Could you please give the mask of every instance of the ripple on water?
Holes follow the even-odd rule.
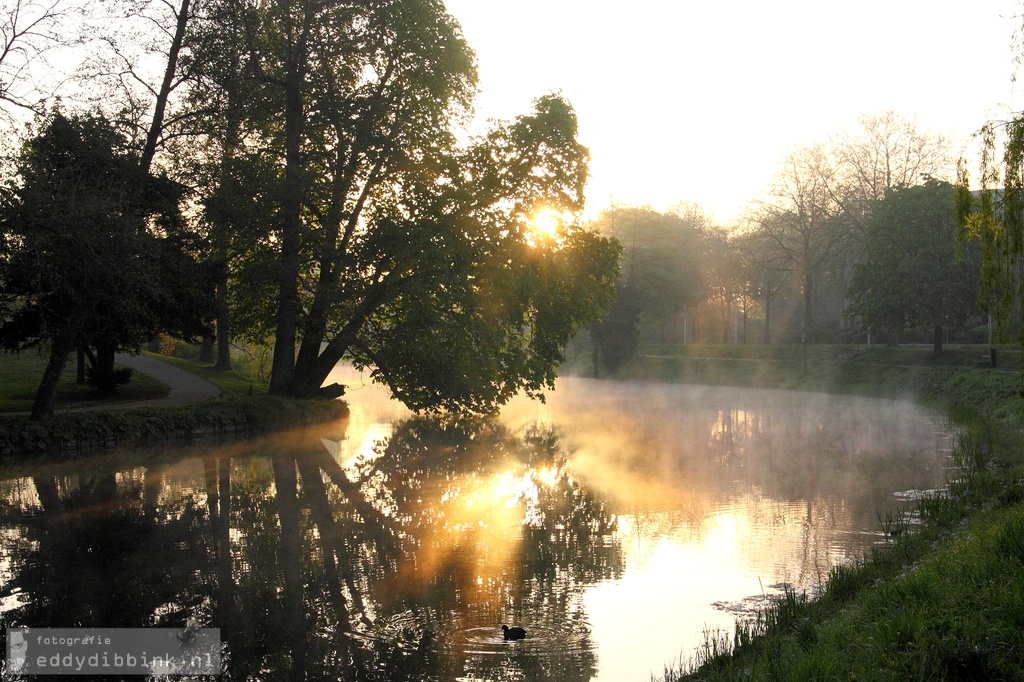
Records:
[[[534,624],[525,628],[527,632],[527,638],[519,640],[505,640],[503,631],[500,626],[474,627],[465,629],[453,644],[467,655],[505,655],[511,651],[518,651],[538,656],[563,656],[585,652],[591,648],[587,645],[589,630],[578,626],[571,631],[540,624]]]
[[[527,654],[537,657],[561,657],[582,654],[592,650],[589,627],[581,623],[571,623],[560,627],[541,623],[526,624],[527,638],[520,640],[505,640],[501,624],[460,628],[454,623],[427,623],[420,615],[407,611],[377,621],[372,627],[351,632],[350,636],[367,642],[376,641],[407,651],[428,648],[446,649],[465,656],[504,656],[513,653]]]

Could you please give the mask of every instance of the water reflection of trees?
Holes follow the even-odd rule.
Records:
[[[892,492],[941,484],[950,434],[941,422],[909,403],[795,393],[616,383],[610,384],[574,379],[572,389],[551,397],[549,419],[560,424],[573,451],[571,462],[591,492],[610,502],[612,511],[624,515],[622,541],[632,561],[647,559],[662,539],[697,547],[713,539],[732,542],[743,566],[806,587],[820,582],[834,563],[863,555],[879,538],[870,532],[881,530],[878,518],[899,504]]]
[[[209,450],[198,459],[159,462],[133,469],[80,466],[30,478],[36,500],[10,498],[0,510],[4,547],[0,554],[0,600],[16,597],[26,600],[0,614],[0,625],[104,627],[181,626],[191,617],[204,626],[223,628],[226,679],[450,679],[455,678],[587,680],[597,667],[580,596],[585,585],[622,574],[622,557],[608,537],[615,519],[566,473],[556,436],[541,430],[516,435],[492,422],[455,423],[415,418],[399,425],[387,443],[351,462],[338,462],[321,442],[322,431],[310,430],[279,438]],[[512,621],[526,623],[535,636],[523,646],[501,642],[499,624]]]

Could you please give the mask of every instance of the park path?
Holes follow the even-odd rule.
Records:
[[[152,377],[167,385],[170,390],[168,395],[160,398],[116,404],[117,409],[133,407],[139,407],[196,402],[221,395],[221,389],[211,382],[199,376],[152,357],[144,355],[132,355],[125,353],[118,353],[115,357],[116,362]]]

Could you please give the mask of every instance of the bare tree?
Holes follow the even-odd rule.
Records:
[[[195,78],[196,63],[189,58],[193,48],[193,27],[204,3],[200,0],[112,0],[93,13],[86,24],[95,42],[79,78],[88,83],[80,98],[89,106],[119,120],[129,131],[142,150],[141,166],[148,170],[167,140],[181,134],[182,123],[191,113],[188,107],[175,105],[175,100],[185,100],[176,94]]]
[[[793,279],[792,265],[784,252],[777,250],[767,230],[759,229],[759,225],[752,230],[734,237],[744,275],[746,290],[745,295],[752,302],[761,306],[764,320],[762,343],[767,344],[771,343],[772,336],[771,332],[773,305]]]
[[[62,48],[72,47],[82,41],[77,26],[85,5],[73,0],[0,0],[0,115],[8,126],[26,114],[30,116],[41,112],[59,92],[60,86],[67,78],[68,70],[52,63],[51,57]]]
[[[847,201],[855,204],[846,207],[849,212],[864,213],[871,201],[882,200],[889,189],[920,184],[930,177],[946,180],[952,180],[956,156],[951,152],[951,141],[946,136],[921,130],[916,119],[889,110],[874,114],[863,114],[858,118],[859,128],[839,134],[832,142],[833,153],[845,190]]]
[[[768,198],[760,204],[756,220],[767,242],[777,253],[778,268],[790,269],[798,278],[803,299],[803,316],[802,333],[806,343],[816,332],[814,310],[815,292],[828,270],[850,245],[850,218],[844,207],[849,203],[848,188],[840,179],[834,160],[823,145],[798,148],[785,159],[770,189]]]

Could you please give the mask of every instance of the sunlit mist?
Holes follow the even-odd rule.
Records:
[[[411,415],[380,390],[351,377],[350,417],[262,438],[134,452],[131,467],[108,455],[6,470],[0,478],[0,613],[8,624],[91,625],[100,613],[106,626],[175,625],[187,616],[223,629],[235,679],[257,678],[294,657],[292,643],[259,635],[288,628],[300,638],[310,679],[335,679],[350,665],[372,666],[385,679],[545,680],[576,681],[645,679],[699,646],[707,628],[725,632],[787,588],[813,593],[837,563],[852,561],[890,540],[879,526],[879,515],[907,513],[908,500],[944,482],[952,436],[942,418],[907,403],[786,392],[560,379],[544,404],[516,398],[497,419],[459,421]],[[76,600],[61,600],[71,578],[41,568],[73,560]],[[531,635],[520,643],[503,641],[501,623],[523,625]]]

